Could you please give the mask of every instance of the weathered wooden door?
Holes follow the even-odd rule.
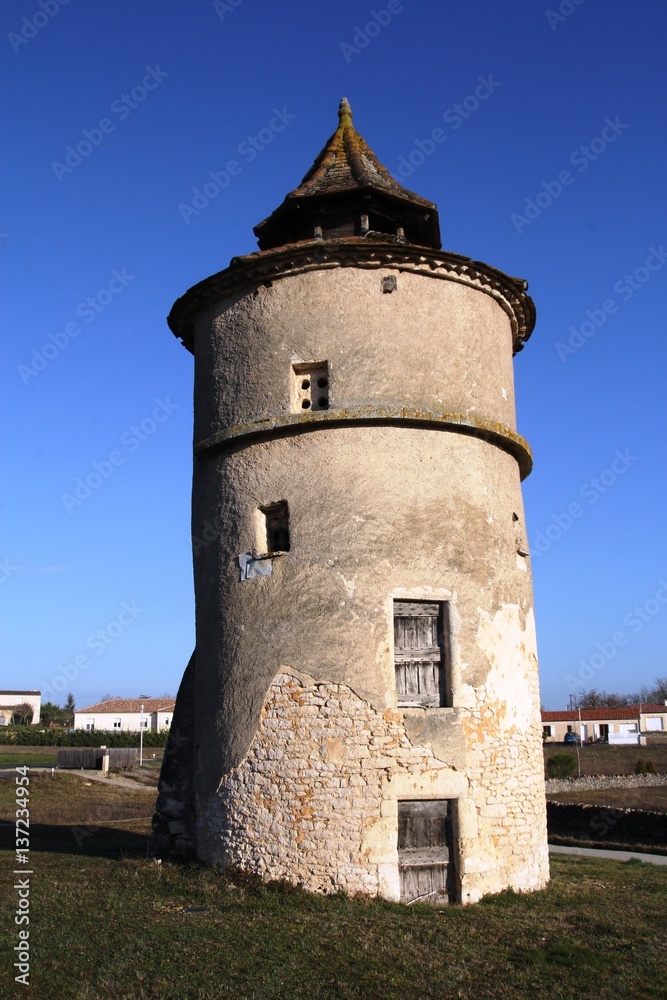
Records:
[[[394,601],[394,658],[398,704],[402,707],[438,707],[446,704],[444,632],[443,623],[444,612],[442,602],[407,601]]]
[[[435,905],[442,905],[454,900],[454,875],[452,841],[452,805],[450,800],[414,800],[398,802],[398,852],[402,902],[408,903],[417,901]]]

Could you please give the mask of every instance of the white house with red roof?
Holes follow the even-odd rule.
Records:
[[[74,728],[88,731],[97,730],[116,732],[127,731],[131,732],[150,731],[158,732],[169,729],[173,718],[175,703],[174,698],[146,698],[125,699],[115,698],[74,711]]]
[[[582,743],[590,739],[603,740],[611,744],[638,744],[641,737],[667,731],[667,703],[650,703],[625,706],[616,708],[602,707],[591,709],[552,711],[542,711],[543,741],[549,743],[561,743],[567,733],[573,733],[580,737]]]
[[[41,692],[37,690],[0,690],[0,726],[11,725],[15,719],[16,709],[20,706],[29,705],[32,709],[32,723],[39,723],[40,719],[41,699]]]

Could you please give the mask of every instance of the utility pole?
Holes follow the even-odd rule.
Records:
[[[143,764],[143,724],[144,706],[143,702],[141,705],[140,726],[140,768]]]

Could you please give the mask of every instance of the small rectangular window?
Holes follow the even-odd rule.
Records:
[[[553,735],[553,727],[550,725],[543,725],[543,731],[542,736],[544,740],[551,738]]]
[[[295,412],[307,412],[311,410],[325,410],[329,408],[329,388],[330,380],[327,361],[319,363],[293,364],[293,380],[292,407]]]
[[[116,717],[113,721],[113,729],[121,729],[121,719]]]
[[[286,501],[281,501],[259,509],[264,516],[265,537],[265,551],[269,553],[288,552],[290,548],[289,517],[288,505]],[[264,547],[260,541],[260,550]]]
[[[394,601],[394,666],[399,707],[419,707],[423,708],[446,707],[451,705],[451,693],[447,619],[448,619],[446,602],[405,601]]]
[[[140,719],[140,728],[143,729],[148,729],[148,725],[149,721],[147,718],[144,717]]]
[[[95,722],[94,719],[87,719],[85,723],[85,727],[86,731],[90,731],[94,730],[95,726]]]

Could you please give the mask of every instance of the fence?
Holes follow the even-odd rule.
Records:
[[[111,748],[107,749],[83,747],[65,748],[59,747],[57,754],[57,767],[67,769],[102,769],[102,758],[104,753],[109,754],[109,767],[118,768],[128,767],[137,762],[138,752],[136,748]]]

